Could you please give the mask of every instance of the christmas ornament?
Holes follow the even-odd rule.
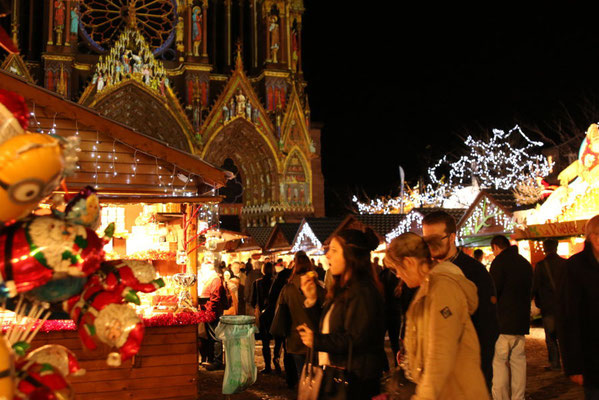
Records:
[[[140,301],[136,292],[150,293],[164,286],[164,281],[160,278],[156,279],[156,270],[152,264],[144,261],[136,260],[115,260],[102,263],[101,269],[98,273],[102,276],[103,286],[105,290],[114,291],[118,292],[128,301],[139,305]]]
[[[19,222],[4,228],[0,233],[0,250],[5,257],[0,258],[0,271],[3,281],[0,285],[0,296],[8,297],[37,288],[53,280],[69,277],[85,277],[97,270],[104,256],[103,246],[105,242],[97,236],[95,232],[80,225],[73,225],[52,216],[35,216],[27,220]]]
[[[65,377],[70,376],[80,376],[85,374],[85,369],[81,368],[73,352],[64,346],[53,344],[49,344],[36,349],[27,354],[26,360],[41,364],[50,364],[61,373]]]
[[[100,207],[97,192],[92,187],[88,186],[83,189],[68,202],[64,214],[64,219],[73,224],[82,225],[95,231],[100,226]]]
[[[74,392],[69,384],[61,373],[59,369],[48,363],[38,363],[31,360],[22,359],[16,363],[16,394],[15,399],[42,400],[70,400],[74,399]]]

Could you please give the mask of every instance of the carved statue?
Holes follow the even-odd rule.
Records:
[[[97,80],[97,91],[99,92],[103,89],[104,85],[104,78],[102,74],[100,73]]]
[[[185,49],[184,42],[184,20],[181,14],[178,18],[178,22],[176,28],[176,48],[178,52],[179,52],[181,56],[183,54]]]
[[[241,90],[238,90],[237,94],[235,97],[237,107],[236,108],[236,115],[245,115],[246,99]]]
[[[270,37],[270,58],[273,63],[278,63],[278,59],[277,57],[278,51],[280,47],[279,30],[279,21],[277,16],[273,14],[270,16],[268,29]]]
[[[77,7],[73,6],[70,11],[70,30],[71,40],[75,40],[77,36],[78,32],[79,14],[78,16]]]
[[[62,35],[64,31],[65,17],[65,6],[63,0],[54,0],[54,29],[57,35],[56,44],[61,46],[62,42]]]
[[[198,6],[193,7],[192,22],[192,27],[193,53],[194,56],[200,56],[200,50],[199,50],[202,39],[203,29],[202,25],[203,23],[202,19],[203,15],[202,14],[202,9]]]
[[[223,105],[223,116],[224,122],[227,122],[229,119],[230,118],[229,109],[226,105]]]
[[[299,44],[299,40],[298,25],[296,20],[294,23],[291,33],[291,65],[292,71],[297,72],[298,70],[298,64],[300,51]]]
[[[246,120],[247,118],[250,122],[252,119],[252,109],[251,105],[249,101],[247,101],[246,104],[246,110],[245,108],[246,114]]]

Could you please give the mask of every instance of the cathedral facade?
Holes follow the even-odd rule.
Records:
[[[299,222],[304,216],[324,216],[324,200],[320,150],[320,129],[312,127],[302,68],[302,19],[304,8],[302,0],[51,0],[42,2],[13,0],[10,30],[30,73],[39,85],[97,111],[102,115],[129,126],[146,135],[160,140],[171,146],[193,154],[216,166],[232,171],[236,175],[220,193],[224,198],[219,213],[240,219],[241,228],[272,225],[278,222]],[[7,65],[5,69],[14,71],[23,65]]]

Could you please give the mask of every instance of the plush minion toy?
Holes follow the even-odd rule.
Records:
[[[15,383],[14,353],[9,343],[4,336],[5,335],[0,334],[0,399],[12,400],[14,395]]]
[[[11,138],[0,144],[0,223],[7,223],[24,217],[34,210],[40,201],[49,195],[59,184],[63,176],[64,161],[61,148],[58,140],[49,135],[33,133],[26,133]]]

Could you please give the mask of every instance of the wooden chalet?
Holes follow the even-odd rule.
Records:
[[[298,223],[277,223],[266,241],[265,248],[269,253],[274,253],[289,252],[292,247],[293,240],[298,231],[300,224]]]
[[[518,205],[512,192],[508,190],[483,189],[475,199],[472,204],[465,213],[458,224],[458,239],[461,245],[469,247],[473,247],[488,246],[493,236],[500,234],[508,236],[512,235],[515,230],[515,225],[514,212],[525,207]]]
[[[215,167],[193,155],[171,147],[160,141],[105,117],[90,109],[67,100],[56,94],[8,72],[0,71],[0,88],[18,93],[25,98],[31,112],[30,130],[64,136],[79,136],[80,146],[78,168],[75,174],[66,180],[69,191],[75,191],[87,185],[96,186],[103,204],[136,204],[139,208],[139,203],[174,204],[176,209],[161,216],[173,223],[191,215],[199,204],[218,203],[220,198],[214,196],[212,190],[224,186],[228,177],[227,172]],[[73,377],[71,381],[76,393],[76,399],[191,399],[197,396],[197,379],[198,357],[197,326],[192,323],[147,328],[140,352],[132,359],[115,368],[106,365],[106,353],[85,351],[76,331],[60,330],[38,334],[33,347],[51,343],[64,345],[74,352],[87,373],[80,377]],[[189,253],[188,271],[195,270],[196,251]],[[191,223],[189,234],[195,234],[196,225]]]
[[[412,232],[422,236],[422,221],[425,216],[433,212],[442,211],[446,212],[452,216],[456,221],[456,223],[461,220],[466,210],[464,209],[452,208],[424,207],[422,208],[414,208],[404,215],[396,226],[385,235],[387,243],[392,241],[396,237],[405,232]]]
[[[308,253],[322,253],[326,245],[327,241],[343,221],[343,218],[304,218],[301,223],[293,240],[291,252],[302,250]]]

